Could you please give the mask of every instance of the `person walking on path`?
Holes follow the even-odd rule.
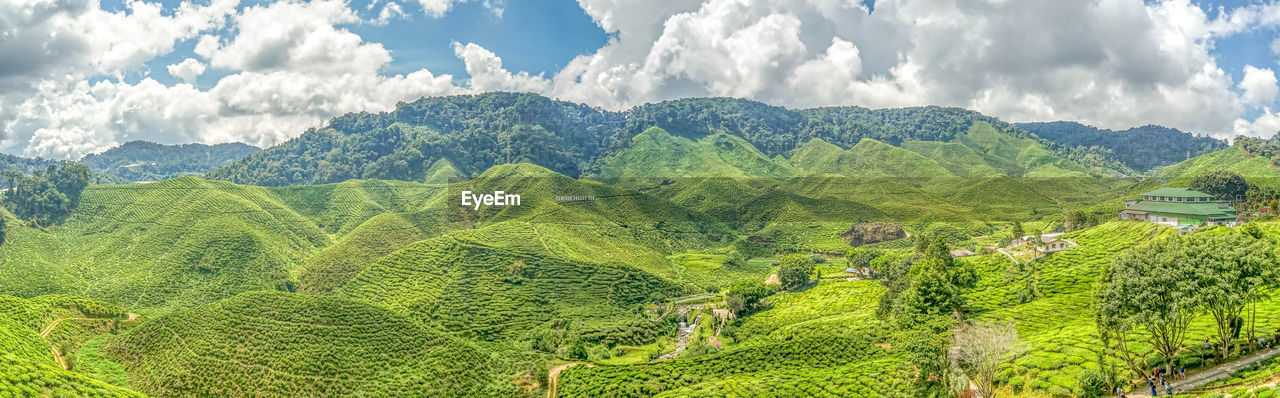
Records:
[[[1179,374],[1179,379],[1185,378],[1185,364],[1181,364],[1183,365],[1180,365]]]
[[[1171,384],[1165,383],[1164,386],[1165,387],[1166,395],[1172,396],[1173,394],[1173,388]]]
[[[1154,377],[1149,377],[1148,381],[1150,389],[1151,389],[1151,396],[1153,397],[1158,396],[1157,390],[1155,385],[1155,381]]]
[[[1126,398],[1125,391],[1123,387],[1121,386],[1117,386],[1116,389],[1116,397],[1119,398]]]

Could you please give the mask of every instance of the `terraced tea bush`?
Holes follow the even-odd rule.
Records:
[[[541,366],[541,362],[509,353],[495,353],[416,322],[407,317],[361,302],[342,298],[310,296],[275,292],[257,292],[157,318],[125,333],[105,348],[106,353],[125,364],[133,387],[141,391],[162,396],[395,396],[416,395],[473,397],[523,395],[511,381],[518,374]],[[501,355],[508,359],[494,361],[490,355]]]

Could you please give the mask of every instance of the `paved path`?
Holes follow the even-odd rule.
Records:
[[[1227,378],[1236,371],[1249,365],[1272,357],[1280,354],[1280,347],[1260,352],[1249,356],[1240,358],[1208,369],[1192,372],[1184,379],[1174,380],[1173,384],[1176,394],[1182,395],[1182,391],[1190,391],[1209,383]],[[1127,397],[1150,397],[1150,388],[1144,382],[1141,387],[1129,393]],[[1164,394],[1164,387],[1157,386],[1158,393]]]

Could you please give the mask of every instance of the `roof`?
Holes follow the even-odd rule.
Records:
[[[1211,195],[1185,188],[1180,188],[1164,187],[1155,190],[1140,194],[1140,196],[1155,196],[1168,197],[1191,198],[1211,198]]]
[[[1235,210],[1230,207],[1221,207],[1219,203],[1211,202],[1188,203],[1170,202],[1146,201],[1141,201],[1128,207],[1124,210],[1132,210],[1149,212],[1179,214],[1208,216],[1211,217],[1234,217]]]
[[[954,257],[964,257],[971,256],[975,255],[975,253],[966,249],[958,249],[956,250],[952,250],[948,253]]]

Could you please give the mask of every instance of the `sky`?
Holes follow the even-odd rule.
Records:
[[[1223,139],[1243,135],[1270,137],[1280,130],[1276,69],[1280,69],[1280,0],[875,0],[465,0],[325,0],[306,2],[275,0],[0,0],[0,152],[72,160],[137,139],[169,144],[243,142],[262,147],[281,143],[344,113],[389,111],[399,102],[431,96],[517,90],[620,111],[639,104],[686,97],[719,96],[746,98],[791,108],[852,105],[876,108],[933,105],[967,107],[1011,122],[1069,120],[1115,130],[1154,123]]]

